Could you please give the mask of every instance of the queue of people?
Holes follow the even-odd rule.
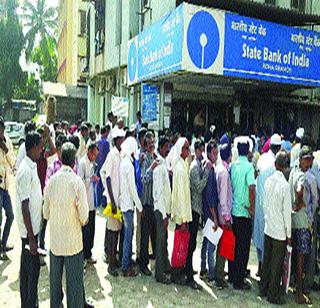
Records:
[[[94,245],[96,212],[98,208],[110,207],[105,229],[105,260],[108,264],[108,273],[113,276],[136,277],[139,273],[152,277],[150,259],[155,259],[155,278],[158,283],[186,285],[198,291],[203,288],[193,279],[196,273],[211,286],[220,290],[231,286],[237,290],[250,290],[252,285],[248,277],[248,264],[252,239],[257,251],[259,286],[260,295],[273,304],[285,304],[285,288],[283,278],[283,267],[289,247],[293,247],[291,285],[295,288],[296,302],[302,304],[312,303],[308,295],[315,286],[315,275],[317,263],[317,232],[320,180],[320,169],[314,158],[314,144],[302,128],[297,129],[296,144],[292,147],[276,132],[261,146],[259,153],[257,136],[244,135],[233,138],[226,133],[219,139],[209,132],[204,139],[200,132],[193,141],[180,134],[170,136],[161,132],[158,137],[143,124],[139,112],[136,125],[126,129],[121,118],[115,124],[113,113],[108,113],[108,124],[100,128],[84,121],[68,129],[68,125],[54,125],[54,131],[46,125],[38,129],[32,122],[26,124],[26,142],[21,145],[16,159],[10,140],[4,135],[4,120],[0,118],[0,181],[1,205],[6,214],[5,228],[1,236],[1,260],[9,260],[7,252],[13,248],[7,244],[13,218],[13,209],[8,191],[9,174],[14,172],[16,179],[16,198],[15,215],[22,243],[20,271],[21,307],[38,307],[37,285],[41,266],[44,262],[46,247],[50,249],[50,307],[60,307],[63,298],[62,281],[63,266],[66,270],[67,302],[69,307],[92,307],[86,300],[82,268],[97,262],[91,251]],[[235,242],[214,244],[205,234],[197,244],[199,230],[209,222],[213,224],[212,233],[222,228],[222,234],[231,233]],[[169,220],[174,224],[174,246],[171,254],[168,250],[168,230]],[[201,265],[198,270],[193,267],[194,251],[201,246]],[[228,245],[234,258],[229,258],[221,253],[223,245]],[[133,237],[136,232],[137,246],[135,250],[137,258],[133,260]],[[50,230],[50,243],[44,243],[47,223]],[[226,261],[228,261],[228,272],[226,277]]]

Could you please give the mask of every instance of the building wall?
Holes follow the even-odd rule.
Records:
[[[59,3],[58,38],[58,72],[57,81],[66,84],[77,85],[82,75],[81,70],[83,64],[81,64],[81,59],[86,57],[86,35],[84,32],[84,36],[80,36],[81,19],[80,18],[80,11],[86,12],[88,7],[88,3],[81,0],[60,0]]]

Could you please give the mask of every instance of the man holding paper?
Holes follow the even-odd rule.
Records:
[[[204,221],[206,224],[209,219],[214,222],[214,229],[212,232],[218,228],[217,207],[218,205],[218,198],[216,176],[215,172],[215,168],[213,167],[210,171],[208,179],[207,184],[203,192],[203,211]],[[215,245],[212,243],[204,235],[202,244],[201,255],[201,270],[200,275],[203,277],[207,271],[206,268],[206,260],[208,257],[208,278],[209,282],[213,282],[214,278],[214,257]],[[209,160],[212,164],[214,166],[216,162],[219,152],[217,143],[212,139],[207,146],[207,156]]]

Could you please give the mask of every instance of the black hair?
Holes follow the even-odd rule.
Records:
[[[100,131],[100,125],[98,124],[96,124],[95,127],[96,131],[98,128]]]
[[[208,143],[212,138],[212,133],[210,131],[206,131],[204,135],[204,139],[205,143]]]
[[[105,134],[107,131],[110,131],[110,125],[106,125],[102,127],[100,133],[101,131],[101,135]]]
[[[138,138],[140,142],[140,139],[145,137],[146,133],[148,132],[146,128],[145,129],[144,127],[140,129],[138,133]]]
[[[197,150],[204,146],[205,146],[205,142],[201,140],[196,140],[195,144],[194,145],[194,149]]]
[[[80,131],[82,132],[83,131],[89,130],[88,126],[86,124],[82,124],[80,127]]]
[[[37,147],[40,143],[41,141],[41,137],[39,133],[34,131],[30,132],[29,132],[26,137],[25,144],[26,152],[29,152],[32,148]]]
[[[91,130],[89,133],[89,138],[92,139],[96,137],[96,131],[95,130]]]
[[[62,145],[61,156],[61,160],[63,164],[68,166],[73,167],[73,166],[75,162],[76,154],[77,150],[73,143],[69,142],[67,142]]]
[[[107,115],[108,119],[112,116],[113,118],[113,115],[114,117],[113,112],[109,112]]]
[[[29,121],[27,122],[26,123],[24,129],[25,134],[26,136],[29,132],[37,130],[36,129],[36,124],[34,122],[30,121]]]
[[[55,146],[57,149],[61,147],[62,147],[63,144],[67,142],[67,137],[65,135],[61,134],[60,133],[57,137],[56,135],[55,142]]]
[[[92,142],[88,147],[88,153],[90,150],[90,152],[94,150],[95,149],[99,150],[99,148],[96,142]]]
[[[154,136],[152,132],[150,131],[148,131],[144,136],[144,146],[148,145],[147,144],[147,140],[150,139],[154,138]]]
[[[301,141],[301,149],[304,146],[308,146],[314,150],[316,147],[316,145],[314,141],[309,133],[304,133],[304,134],[300,141]]]
[[[3,117],[0,116],[0,127],[5,128],[5,125]]]
[[[216,140],[210,140],[208,144],[207,145],[207,154],[211,153],[212,149],[217,149],[218,147],[218,142],[217,144]]]
[[[141,117],[141,112],[139,110],[136,114],[137,117]]]
[[[169,139],[165,136],[163,134],[160,138],[159,136],[158,145],[158,150],[160,151],[161,148],[167,143],[169,143]]]
[[[80,143],[79,137],[74,135],[73,135],[69,137],[68,142],[72,143],[75,147],[77,149],[79,149]]]
[[[247,156],[249,152],[249,143],[248,141],[245,143],[238,143],[237,147],[239,156]]]

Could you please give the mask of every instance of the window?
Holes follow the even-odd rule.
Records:
[[[265,0],[265,4],[272,5],[276,5],[276,0]]]
[[[305,12],[306,6],[306,0],[291,0],[291,6],[292,8],[297,10],[301,12]]]
[[[86,12],[84,11],[79,11],[80,15],[80,35],[83,36],[86,34],[86,29],[87,25],[86,24]]]

